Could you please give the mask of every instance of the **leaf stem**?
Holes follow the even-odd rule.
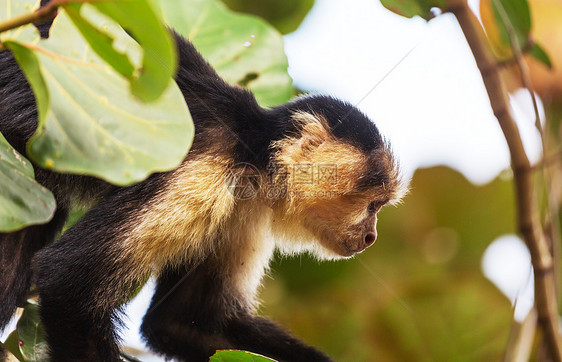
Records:
[[[28,24],[33,23],[39,23],[46,20],[53,18],[56,14],[58,6],[60,5],[61,1],[54,0],[45,6],[40,8],[33,12],[25,14],[12,18],[0,23],[0,33],[9,30]]]
[[[0,23],[0,33],[31,23],[36,24],[54,18],[57,13],[58,7],[70,3],[86,3],[100,1],[105,1],[103,0],[51,0],[49,3],[33,12],[25,14],[12,18]]]

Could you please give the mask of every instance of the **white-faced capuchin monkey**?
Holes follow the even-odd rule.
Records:
[[[256,315],[256,291],[275,249],[291,254],[307,251],[322,259],[348,258],[375,243],[377,214],[382,206],[399,198],[403,189],[397,167],[389,146],[373,122],[352,105],[327,96],[305,96],[271,109],[260,108],[251,92],[225,83],[187,40],[174,33],[180,63],[175,79],[184,95],[195,125],[195,138],[191,149],[182,164],[173,171],[154,174],[144,181],[129,187],[116,187],[89,176],[58,174],[35,166],[36,181],[53,191],[58,207],[50,223],[0,235],[0,329],[5,327],[17,307],[23,304],[32,283],[39,291],[40,312],[52,361],[114,361],[120,359],[116,327],[121,306],[135,288],[151,275],[157,278],[156,292],[140,329],[151,350],[170,358],[191,361],[205,361],[218,349],[238,349],[251,351],[283,361],[329,361],[329,357],[315,348],[304,344],[277,325]],[[37,127],[37,113],[34,95],[10,52],[3,49],[0,53],[0,131],[18,152],[26,154],[25,145]],[[53,242],[66,220],[73,199],[94,199],[95,204],[78,223]]]

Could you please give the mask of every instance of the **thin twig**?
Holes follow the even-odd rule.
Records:
[[[523,57],[523,51],[519,45],[516,36],[514,28],[503,6],[499,0],[492,0],[502,20],[506,27],[506,30],[509,36],[510,44],[514,54],[514,58],[519,70],[523,86],[525,88],[529,91],[531,98],[535,115],[535,125],[541,136],[543,150],[544,152],[544,134],[540,120],[540,114],[539,116],[538,106],[529,73],[528,67]]]
[[[530,164],[522,143],[518,128],[511,114],[507,95],[500,78],[498,66],[484,40],[485,36],[476,18],[469,8],[465,0],[448,0],[448,10],[455,15],[471,49],[480,72],[490,100],[491,106],[507,142],[510,152],[516,192],[517,208],[517,221],[519,230],[530,252],[534,270],[535,288],[535,302],[537,307],[539,324],[541,328],[552,359],[558,362],[562,362],[562,345],[559,333],[559,325],[553,266],[553,259],[546,240],[542,232],[536,208],[536,201],[530,169]]]
[[[532,101],[535,118],[535,126],[539,132],[541,138],[542,148],[542,158],[545,158],[547,150],[547,136],[545,131],[542,126],[536,98],[527,63],[524,59],[522,50],[518,43],[513,25],[506,12],[503,6],[499,0],[492,0],[505,26],[509,36],[510,44],[514,54],[514,58],[518,67],[523,87],[527,89]],[[551,176],[547,167],[542,167],[542,173],[543,181],[546,188],[547,198],[546,203],[548,224],[550,224],[548,241],[553,257],[553,270],[558,271],[557,259],[558,250],[560,226],[558,222],[558,208],[553,189]],[[558,273],[554,273],[557,301],[559,300]],[[529,39],[526,45],[532,43]]]
[[[14,29],[27,24],[34,23],[40,23],[44,21],[48,20],[52,18],[56,15],[57,9],[61,1],[53,0],[45,6],[40,8],[33,12],[25,14],[12,18],[0,23],[0,33],[9,30]]]
[[[517,64],[517,60],[515,56],[514,56],[505,60],[499,61],[497,62],[498,66],[503,67],[501,68],[506,68],[512,65]],[[529,37],[526,42],[521,49],[521,53],[523,54],[527,54],[531,50],[535,43],[531,37]]]
[[[105,1],[103,0],[51,0],[49,3],[33,12],[25,14],[12,18],[0,23],[0,33],[28,24],[38,24],[44,21],[52,19],[56,16],[58,7],[70,3],[86,3],[100,1]]]

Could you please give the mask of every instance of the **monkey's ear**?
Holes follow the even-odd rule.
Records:
[[[320,146],[334,141],[334,138],[330,131],[327,121],[321,116],[302,111],[298,111],[293,114],[293,121],[297,123],[299,131],[296,135],[287,137],[276,142],[274,145],[277,150],[277,160],[287,164],[309,163],[311,154],[318,150]]]

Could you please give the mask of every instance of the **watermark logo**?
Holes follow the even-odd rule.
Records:
[[[287,164],[271,164],[267,166],[264,181],[260,172],[254,165],[247,163],[237,163],[230,168],[228,174],[228,190],[237,200],[248,200],[254,198],[259,192],[261,186],[266,187],[265,197],[269,199],[300,198],[334,198],[339,195],[336,186],[338,182],[338,175],[337,164],[315,164],[309,163]],[[294,186],[287,188],[288,184]]]
[[[259,170],[253,165],[249,163],[237,163],[228,169],[228,190],[237,200],[248,200],[253,198],[258,194],[261,183],[261,176]]]
[[[318,182],[322,183],[326,183],[333,186],[337,185],[338,180],[337,165],[335,164],[317,164],[317,172]]]

